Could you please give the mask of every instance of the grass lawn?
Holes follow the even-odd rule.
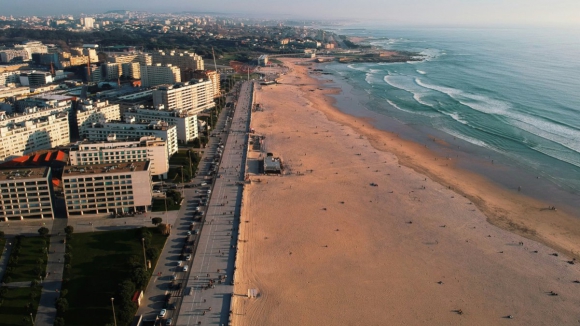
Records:
[[[2,253],[5,247],[6,241],[6,239],[4,238],[0,238],[0,253]]]
[[[165,205],[164,200],[166,199],[153,199],[152,210],[152,212],[158,212],[165,211]],[[178,210],[180,209],[180,205],[178,202],[177,204],[170,198],[168,198],[167,203],[167,211]]]
[[[12,288],[14,289],[5,288],[7,292],[4,296],[3,302],[0,308],[0,326],[27,325],[32,325],[32,322],[30,318],[30,312],[35,317],[41,292],[41,287],[37,288],[25,287],[27,288]],[[29,304],[33,304],[31,308],[25,307]],[[31,294],[35,295],[33,300]]]
[[[35,268],[38,266],[37,261],[40,257],[44,260],[41,275],[44,275],[46,270],[46,262],[47,256],[45,252],[45,239],[40,237],[22,237],[21,242],[21,247],[18,262],[17,264],[9,265],[8,268],[12,267],[13,269],[10,274],[11,278],[10,282],[15,282],[39,280],[39,274],[35,272]],[[10,253],[14,255],[14,252]]]
[[[72,267],[67,277],[71,280],[65,285],[68,292],[66,297],[70,307],[64,314],[66,325],[75,325],[84,326],[97,325],[101,326],[107,324],[111,318],[111,297],[114,297],[118,284],[130,277],[131,271],[128,261],[131,256],[143,257],[142,246],[139,236],[139,229],[73,234],[71,240],[66,243],[72,246]],[[152,235],[151,247],[156,248],[161,252],[167,238],[160,233],[156,228],[150,228]],[[152,262],[153,267],[156,262]]]

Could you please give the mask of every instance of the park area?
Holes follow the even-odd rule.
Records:
[[[0,288],[0,292],[2,296],[0,308],[0,326],[28,325],[32,325],[32,319],[36,314],[41,291],[41,287],[31,287],[14,288],[10,288],[4,287]]]
[[[72,234],[67,241],[67,253],[70,253],[70,266],[65,268],[65,277],[61,297],[66,298],[66,305],[58,311],[59,318],[63,319],[64,324],[84,326],[113,324],[113,315],[111,307],[111,298],[115,298],[114,302],[117,321],[118,325],[128,325],[132,319],[137,308],[135,304],[131,302],[131,297],[136,290],[145,289],[151,274],[151,269],[144,270],[144,244],[147,257],[151,262],[151,266],[154,267],[167,239],[157,227],[106,232]]]

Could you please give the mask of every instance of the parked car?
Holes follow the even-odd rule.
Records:
[[[191,255],[187,255],[186,258],[187,261],[190,261],[191,259]]]
[[[186,264],[183,268],[183,271],[186,272],[187,272],[188,268],[188,267]]]
[[[171,318],[167,319],[167,320],[165,324],[167,326],[173,325],[172,324],[172,318]]]
[[[159,314],[160,319],[161,318],[164,318],[167,312],[167,311],[166,309],[162,309]]]

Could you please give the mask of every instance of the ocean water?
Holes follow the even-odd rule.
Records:
[[[426,141],[431,137],[444,139],[449,145],[439,149],[448,154],[453,150],[456,156],[467,153],[474,159],[463,164],[510,188],[525,182],[530,195],[543,199],[560,198],[559,202],[580,208],[580,31],[549,29],[388,29],[368,28],[331,30],[338,34],[369,37],[368,42],[381,48],[416,52],[424,56],[421,62],[382,63],[327,64],[321,67],[332,75],[323,76],[349,90],[338,97],[338,106],[354,115],[365,116],[371,113],[376,125],[381,125],[381,120],[392,120],[405,127],[403,133],[405,137],[417,141]],[[488,164],[493,158],[494,166]]]

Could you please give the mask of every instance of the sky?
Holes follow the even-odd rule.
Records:
[[[188,11],[246,15],[255,17],[321,19],[345,19],[376,22],[385,24],[418,26],[423,25],[458,26],[580,26],[580,0],[347,0],[219,0],[215,1],[183,0],[102,0],[96,1],[74,0],[21,0],[15,1],[1,0],[0,15],[28,16],[33,15],[41,16],[67,14],[77,15],[81,13],[89,14],[102,13],[108,10],[128,10],[158,12],[173,12]]]

